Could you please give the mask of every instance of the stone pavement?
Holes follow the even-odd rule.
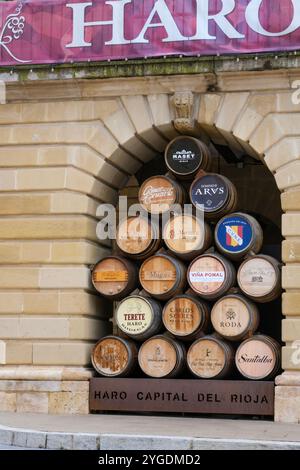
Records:
[[[25,448],[93,450],[167,450],[242,449],[295,449],[300,450],[300,425],[275,423],[261,420],[213,419],[197,417],[144,416],[126,415],[71,415],[61,416],[38,414],[26,414],[6,413],[0,412],[0,446],[15,446]]]

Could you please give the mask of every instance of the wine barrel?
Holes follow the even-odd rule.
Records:
[[[199,378],[206,379],[221,379],[229,376],[234,366],[234,350],[230,344],[223,340],[215,336],[206,336],[195,341],[190,347],[187,354],[187,365],[192,374]]]
[[[183,214],[181,215],[176,215],[170,218],[166,223],[163,230],[163,239],[168,249],[178,257],[183,259],[190,260],[201,254],[208,249],[212,241],[212,236],[210,226],[203,220],[199,220],[196,216],[189,214]]]
[[[160,300],[167,300],[176,295],[182,292],[186,285],[186,267],[182,262],[164,253],[160,253],[151,257],[144,261],[140,268],[139,275],[140,283],[145,291],[152,296]]]
[[[228,290],[234,286],[236,278],[236,272],[232,263],[222,256],[217,253],[207,253],[198,257],[189,265],[188,272],[188,282],[193,291],[205,299],[209,300],[213,300],[226,294]]]
[[[184,180],[193,178],[200,169],[207,170],[210,162],[210,153],[208,147],[201,141],[195,138],[188,136],[179,136],[170,142],[166,148],[165,153],[165,162],[168,169],[179,179]]]
[[[235,209],[237,202],[237,192],[235,187],[229,179],[221,175],[213,173],[203,173],[194,180],[190,188],[190,198],[193,205],[199,210],[204,211],[205,217],[208,219],[218,219],[231,212]]]
[[[185,191],[183,187],[176,181],[167,176],[161,175],[151,177],[145,181],[141,186],[138,194],[139,202],[146,211],[153,214],[162,214],[169,211],[172,205],[177,204],[182,205],[186,198]]]
[[[159,335],[149,339],[141,345],[138,356],[138,361],[141,369],[147,376],[157,378],[169,378],[178,376],[184,369],[186,362],[186,352],[184,346],[179,342],[167,336]]]
[[[94,368],[101,375],[109,377],[124,377],[130,375],[134,370],[137,364],[138,349],[132,340],[129,340],[114,336],[108,336],[99,340],[93,349],[91,356],[91,360]]]
[[[243,262],[239,268],[237,278],[239,286],[242,292],[252,299],[259,303],[269,302],[277,298],[281,293],[281,279],[280,262],[274,258],[266,255],[259,254],[248,258]]]
[[[280,370],[280,352],[281,348],[278,342],[269,336],[258,334],[244,341],[239,347],[236,352],[235,360],[237,368],[241,375],[242,375],[248,379],[255,380],[266,380],[274,378]]]
[[[119,249],[124,255],[137,260],[143,260],[157,251],[161,243],[160,236],[160,231],[158,225],[152,221],[146,219],[142,217],[136,216],[127,218],[119,224],[116,235],[116,243]]]
[[[210,309],[206,302],[189,295],[180,295],[171,299],[164,307],[162,317],[163,323],[166,329],[173,335],[184,341],[194,340],[205,332],[209,324],[209,319]]]
[[[211,322],[216,332],[226,339],[232,341],[240,341],[252,336],[259,326],[259,312],[255,304],[241,295],[233,294],[232,295],[228,295],[218,300],[214,305],[211,312]]]
[[[118,300],[131,293],[135,288],[138,282],[138,268],[131,262],[125,258],[114,256],[110,256],[102,259],[93,267],[92,276],[92,282],[96,290],[103,296],[112,300]]]
[[[215,241],[217,249],[231,259],[241,259],[250,252],[257,253],[260,251],[263,243],[263,232],[261,226],[255,218],[247,214],[241,213],[233,213],[222,218],[218,223],[215,229]]]
[[[126,335],[137,341],[143,341],[160,332],[162,325],[162,309],[160,304],[156,301],[154,299],[142,297],[137,295],[133,295],[128,297],[119,303],[115,311],[115,319],[118,326]]]

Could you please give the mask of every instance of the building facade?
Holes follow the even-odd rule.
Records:
[[[109,307],[92,289],[89,266],[111,251],[109,244],[101,244],[96,235],[98,204],[117,202],[118,192],[127,185],[129,179],[166,147],[167,143],[180,133],[196,135],[262,162],[281,193],[281,203],[269,193],[272,205],[259,208],[261,212],[282,212],[282,259],[284,263],[282,281],[282,339],[285,344],[282,349],[282,374],[276,378],[275,420],[282,422],[300,422],[300,103],[298,92],[300,81],[300,54],[287,53],[229,57],[149,59],[76,65],[3,67],[0,71],[0,78],[5,85],[6,98],[0,109],[0,408],[3,412],[88,413],[88,396],[89,380],[93,373],[90,364],[91,349],[97,340],[112,330]],[[251,180],[246,192],[249,198],[255,197]],[[258,184],[264,188],[263,178]]]

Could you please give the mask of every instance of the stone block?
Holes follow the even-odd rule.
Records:
[[[1,291],[0,294],[0,314],[14,314],[21,313],[23,310],[23,295],[21,292],[9,291]]]
[[[48,413],[48,393],[44,392],[17,392],[17,407],[16,411],[19,413]]]
[[[290,213],[286,214],[283,214],[282,219],[282,232],[283,236],[287,237],[292,236],[299,236],[300,234],[300,213]]]
[[[192,449],[192,438],[176,437],[154,436],[146,436],[130,435],[130,436],[114,434],[103,434],[100,438],[100,450],[119,450],[117,451],[134,450],[188,450]]]
[[[59,294],[59,301],[60,303],[59,312],[67,314],[96,315],[100,318],[104,316],[105,317],[109,315],[111,311],[111,305],[99,296],[93,295],[86,292],[78,290],[78,291],[72,290],[74,291],[61,291]]]
[[[15,392],[12,392],[0,391],[0,411],[3,412],[15,412],[17,407],[16,403],[17,397]],[[5,444],[5,442],[2,442],[1,437],[1,429],[0,431],[0,442],[1,444]]]
[[[300,348],[300,316],[299,314],[299,318],[287,319],[283,320],[282,325],[282,337],[283,341],[287,342],[292,341],[299,340],[299,350]],[[299,359],[299,369],[300,367],[300,357]]]
[[[0,358],[0,364],[32,364],[32,343],[30,342],[20,341],[0,340],[1,345],[0,350],[1,351]]]
[[[49,212],[50,202],[50,196],[48,195],[34,194],[36,195],[23,193],[14,195],[0,194],[0,215],[12,215],[19,214],[23,215],[28,214],[28,215],[35,214],[46,214]]]
[[[37,242],[25,242],[21,244],[21,262],[30,264],[39,263],[49,263],[51,258],[51,247],[50,243],[41,242],[35,241]]]
[[[4,145],[0,147],[0,168],[11,167],[17,167],[32,166],[36,165],[37,161],[37,153],[36,151],[37,147],[33,146],[20,147],[16,146],[10,147],[12,146],[4,146]]]
[[[87,195],[79,193],[63,190],[65,191],[56,191],[51,194],[50,199],[50,212],[54,214],[82,214],[89,215],[95,218],[95,216],[99,202],[92,198]]]
[[[98,436],[94,434],[74,434],[73,439],[73,450],[99,450],[100,446],[100,440]]]
[[[11,170],[1,169],[0,174],[0,191],[12,191],[16,189],[16,170]]]
[[[27,437],[28,433],[19,431],[15,431],[14,433],[13,440],[13,446],[20,447],[24,447],[24,449],[27,445]]]
[[[89,342],[77,342],[53,342],[49,343],[45,342],[37,342],[33,344],[33,364],[40,365],[45,365],[82,366],[89,365],[91,361],[91,351],[95,344],[95,342],[87,343]]]
[[[59,242],[54,241],[51,245],[51,262],[59,264],[63,263],[78,264],[92,264],[109,254],[109,250],[105,247],[99,244],[84,241],[80,240],[81,241]]]
[[[267,151],[265,157],[265,161],[269,169],[274,172],[279,168],[288,163],[295,160],[298,160],[300,155],[300,137],[296,136],[287,136],[283,138]]]
[[[85,267],[77,266],[75,267],[44,267],[40,268],[39,273],[39,287],[43,289],[49,289],[54,288],[58,289],[62,288],[77,289],[75,288],[84,289],[92,289],[90,270]]]
[[[275,387],[275,421],[285,423],[300,423],[300,387],[280,386]]]
[[[39,273],[37,268],[17,267],[4,267],[0,266],[0,289],[15,289],[38,288],[38,283]]]
[[[59,312],[59,291],[51,290],[46,291],[24,292],[23,295],[23,314],[35,314],[39,315],[44,314],[53,314]]]
[[[282,300],[282,310],[284,315],[295,315],[300,316],[300,292],[286,292],[288,293],[283,293]]]
[[[300,285],[300,266],[296,265],[291,264],[284,266],[282,269],[282,287],[285,289],[298,289]]]
[[[47,449],[56,450],[72,450],[73,446],[73,436],[72,434],[60,433],[54,433],[51,432],[47,433],[47,438],[46,447]]]
[[[275,174],[275,178],[277,185],[280,190],[285,190],[289,188],[292,188],[300,184],[300,159],[287,164],[283,167],[279,168]]]
[[[46,440],[47,434],[48,433],[39,431],[40,432],[36,432],[30,431],[32,432],[27,433],[27,446],[28,448],[37,449],[45,449],[46,447]]]
[[[283,240],[282,247],[282,261],[288,263],[295,263],[300,262],[300,237],[299,239],[295,238],[291,238],[284,241]]]
[[[0,444],[2,445],[6,445],[11,446],[13,441],[13,431],[5,430],[1,430],[0,428]]]
[[[70,333],[69,324],[70,320],[66,317],[37,317],[39,316],[24,317],[22,316],[19,320],[19,332],[20,338],[53,339],[62,338],[60,339],[65,339],[69,338]]]
[[[96,232],[96,221],[91,218],[82,215],[78,216],[60,216],[58,215],[45,218],[40,216],[32,217],[2,218],[0,226],[0,239],[51,239],[49,240],[74,238],[75,233],[77,238],[86,238],[97,241]]]
[[[241,114],[234,128],[234,134],[239,138],[245,141],[248,141],[251,135],[259,125],[265,116],[271,112],[275,110],[276,104],[276,98],[273,93],[267,93],[265,94],[255,94],[251,96],[248,100],[247,105]]]
[[[108,321],[96,320],[84,318],[70,318],[69,323],[69,339],[74,339],[95,340],[95,341],[104,336],[111,334],[112,330],[112,323]]]
[[[285,211],[300,211],[300,191],[298,190],[291,190],[289,191],[284,192],[281,194],[281,198],[282,210]]]
[[[229,93],[225,95],[223,99],[220,107],[217,114],[215,123],[216,127],[229,132],[233,129],[235,122],[238,122],[239,116],[246,104],[250,94],[246,92],[241,93]],[[228,113],[229,108],[232,112]]]
[[[19,169],[17,170],[16,185],[16,189],[20,191],[35,190],[50,190],[57,189],[65,187],[66,173],[66,168],[61,167],[59,168],[33,168]]]
[[[49,414],[89,414],[89,392],[87,391],[85,392],[56,392],[49,394]]]
[[[300,338],[297,338],[292,344],[291,342],[291,346],[286,346],[282,348],[282,367],[284,370],[291,371],[300,371]]]

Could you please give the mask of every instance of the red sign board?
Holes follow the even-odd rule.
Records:
[[[181,55],[187,56],[248,53],[295,50],[300,47],[300,0],[22,0],[14,2],[4,2],[0,4],[0,65],[37,64],[78,62]]]

